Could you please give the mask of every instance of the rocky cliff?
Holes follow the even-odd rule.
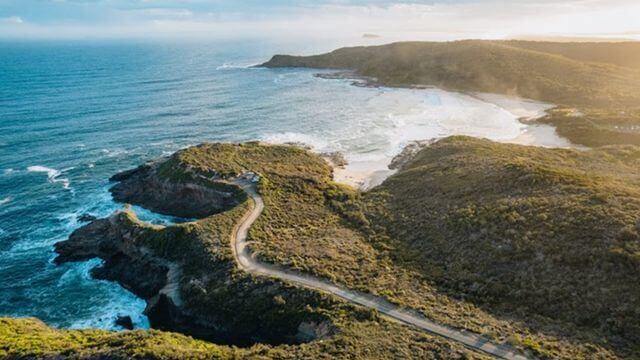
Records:
[[[199,219],[195,221],[164,227],[141,222],[130,209],[119,211],[107,218],[95,220],[73,232],[68,240],[55,244],[56,264],[98,258],[105,262],[91,271],[93,277],[117,282],[148,303],[145,312],[153,328],[179,332],[220,343],[239,345],[249,345],[257,342],[274,343],[299,343],[330,335],[333,327],[328,319],[307,305],[327,302],[322,296],[266,279],[257,279],[236,270],[228,241],[232,228],[248,209],[244,193],[234,185],[222,181],[222,177],[210,169],[205,173],[195,171],[171,158],[164,162],[147,164],[115,175],[111,180],[117,182],[110,191],[116,200],[135,204],[168,215]]]
[[[209,186],[203,185],[202,181],[176,181],[160,176],[159,171],[159,163],[152,163],[143,165],[135,169],[122,172],[113,176],[110,180],[118,182],[109,190],[116,201],[140,205],[157,213],[184,218],[203,218],[236,206],[242,199],[239,195],[238,189],[232,186],[218,182],[209,182]]]

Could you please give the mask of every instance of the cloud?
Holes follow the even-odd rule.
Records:
[[[195,15],[191,10],[176,8],[145,8],[141,9],[120,10],[118,16],[122,20],[130,19],[133,21],[140,21],[146,19],[158,20],[161,19],[187,19],[191,18]]]
[[[363,32],[381,34],[385,40],[447,40],[463,38],[501,38],[525,35],[588,35],[638,34],[636,14],[640,14],[640,4],[635,0],[525,0],[509,2],[494,0],[406,0],[402,1],[382,0],[243,0],[51,0],[44,2],[40,0],[15,0],[15,6],[0,7],[0,18],[4,11],[28,15],[29,23],[0,21],[0,36],[11,37],[185,37],[234,38],[243,37],[360,38]],[[9,16],[3,19],[11,19],[20,17]],[[28,7],[35,1],[39,4]]]
[[[19,24],[23,24],[24,22],[22,18],[18,16],[10,16],[8,17],[0,18],[0,24],[12,24],[16,25]]]

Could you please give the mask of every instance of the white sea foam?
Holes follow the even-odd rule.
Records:
[[[279,144],[285,144],[289,143],[298,144],[303,144],[309,146],[314,150],[319,152],[327,150],[329,145],[329,142],[318,137],[312,135],[294,132],[286,132],[282,133],[262,135],[261,139],[262,141],[270,143]]]
[[[11,254],[28,253],[41,250],[45,251],[45,249],[49,249],[56,243],[67,239],[64,237],[53,237],[49,236],[45,238],[46,240],[34,242],[32,239],[41,237],[37,235],[33,235],[26,238],[24,238],[17,242],[12,245],[7,252],[7,254]]]
[[[100,328],[105,329],[116,330],[119,328],[115,325],[115,321],[118,316],[127,315],[131,317],[134,323],[137,328],[149,328],[148,319],[143,314],[145,304],[144,300],[137,298],[132,294],[113,282],[105,281],[97,281],[90,276],[90,270],[97,266],[101,265],[102,261],[98,259],[95,259],[85,262],[72,265],[58,280],[58,288],[71,287],[77,287],[77,283],[83,283],[90,287],[109,288],[109,291],[102,291],[98,297],[92,297],[91,302],[97,305],[91,307],[91,316],[87,318],[79,317],[68,328],[75,329]]]
[[[50,168],[43,166],[29,166],[26,171],[33,172],[46,172],[49,179],[53,179],[58,176],[62,173],[58,170]]]
[[[60,177],[63,173],[73,169],[73,167],[68,168],[61,170],[59,170],[43,166],[35,165],[37,166],[29,166],[26,171],[33,172],[42,172],[47,174],[48,181],[51,183],[58,183],[62,184],[63,188],[70,189],[70,181],[68,178]]]
[[[258,63],[246,64],[226,63],[225,63],[215,68],[217,69],[215,70],[226,70],[245,69],[249,69],[253,68],[258,69],[256,65],[261,65]]]
[[[393,157],[400,153],[405,146],[413,141],[435,139],[453,135],[465,135],[499,141],[541,146],[568,147],[570,143],[542,125],[523,124],[520,118],[533,118],[542,116],[551,105],[528,100],[490,94],[478,94],[468,95],[435,89],[381,89],[368,89],[370,96],[360,109],[352,111],[348,120],[306,129],[302,131],[275,133],[262,136],[261,140],[274,143],[304,143],[317,152],[342,151],[349,163],[344,171],[336,171],[338,181],[348,176],[350,185],[363,186],[381,181],[390,174],[387,167]]]
[[[475,93],[474,96],[484,101],[495,105],[507,111],[520,118],[531,119],[539,118],[545,115],[547,110],[548,110],[556,106],[555,105],[521,98],[517,97],[487,93]]]
[[[118,316],[130,316],[132,320],[133,324],[136,329],[149,329],[150,325],[148,319],[143,313],[144,307],[144,303],[141,299],[133,298],[133,295],[130,295],[131,299],[127,299],[116,302],[110,302],[98,307],[92,307],[92,316],[89,318],[82,318],[75,321],[67,328],[72,329],[94,329],[117,330],[123,330],[114,324]],[[115,292],[117,290],[110,290]]]
[[[8,203],[12,201],[14,199],[11,197],[5,197],[5,198],[0,200],[0,205],[3,205]]]
[[[102,149],[101,151],[108,157],[113,158],[111,157],[116,157],[124,155],[129,153],[129,151],[124,149]]]
[[[77,228],[83,224],[77,219],[84,214],[90,214],[99,218],[103,218],[108,216],[122,206],[114,202],[108,190],[108,185],[102,191],[92,194],[84,201],[84,205],[75,209],[74,211],[63,213],[57,216],[57,219],[63,223],[63,231],[70,232]]]

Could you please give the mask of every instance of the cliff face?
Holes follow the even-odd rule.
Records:
[[[110,189],[116,200],[133,203],[163,214],[200,220],[165,227],[142,223],[131,210],[118,211],[108,218],[95,220],[73,232],[68,240],[55,244],[56,264],[99,258],[105,262],[91,271],[93,277],[116,282],[147,302],[145,312],[153,328],[177,332],[220,343],[244,346],[260,342],[275,344],[305,342],[331,335],[333,327],[331,321],[308,305],[326,304],[326,298],[307,291],[286,286],[278,282],[264,279],[260,280],[236,271],[229,242],[231,230],[248,209],[244,194],[236,186],[220,181],[222,177],[212,170],[202,173],[196,172],[173,158],[161,163],[149,164],[115,175],[111,180],[119,182]]]
[[[136,241],[139,237],[144,236],[145,231],[143,227],[137,226],[135,216],[128,212],[117,212],[108,218],[94,221],[73,232],[69,240],[55,244],[55,250],[58,255],[55,260],[57,264],[74,261],[83,261],[97,257],[105,261],[101,266],[93,269],[91,273],[95,278],[116,281],[139,297],[148,299],[156,295],[166,285],[169,268],[166,262],[149,254],[137,246]]]
[[[154,256],[150,250],[141,244],[150,233],[162,230],[156,227],[146,226],[138,221],[134,214],[128,211],[121,211],[115,213],[108,218],[96,220],[73,232],[68,240],[55,244],[55,250],[58,255],[55,260],[57,264],[74,261],[82,261],[97,257],[104,260],[103,264],[91,270],[91,274],[94,278],[118,282],[122,286],[147,302],[146,314],[152,326],[156,328],[173,329],[182,328],[181,322],[188,317],[176,304],[181,302],[179,294],[173,293],[169,294],[163,291],[176,279],[169,276],[171,272],[179,271],[178,265],[160,257]],[[187,333],[205,335],[202,330],[195,326]]]
[[[236,206],[240,201],[237,195],[237,190],[230,186],[219,183],[213,188],[193,182],[173,182],[158,175],[158,164],[147,164],[137,168],[114,175],[110,180],[119,182],[110,189],[114,200],[121,202],[139,205],[161,214],[170,215],[183,218],[203,218]]]

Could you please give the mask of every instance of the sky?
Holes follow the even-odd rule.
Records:
[[[509,1],[487,0],[296,0],[0,0],[0,38],[36,39],[59,38],[204,38],[223,39],[246,38],[362,38],[362,34],[375,34],[384,39],[397,40],[449,40],[467,38],[511,38],[556,36],[622,38],[640,39],[640,0],[513,0]]]

